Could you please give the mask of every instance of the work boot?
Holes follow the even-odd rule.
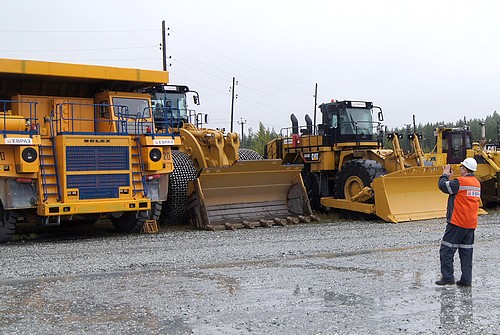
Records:
[[[456,285],[462,287],[471,287],[471,283],[468,283],[461,280],[460,280],[456,282]]]
[[[453,280],[447,280],[441,279],[437,281],[436,280],[435,284],[440,286],[449,285],[454,285],[455,283],[455,281]]]

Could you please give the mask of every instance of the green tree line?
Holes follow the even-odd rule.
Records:
[[[484,119],[475,119],[467,120],[461,119],[454,122],[444,122],[428,123],[424,124],[420,123],[416,125],[414,130],[413,125],[393,128],[386,131],[391,132],[395,132],[400,134],[404,137],[401,141],[402,150],[410,151],[410,143],[407,136],[415,132],[422,136],[421,145],[424,152],[429,152],[434,148],[436,140],[434,135],[434,131],[438,126],[442,126],[450,128],[460,128],[465,126],[469,127],[472,133],[472,141],[481,141],[481,123],[485,122],[485,136],[488,141],[492,143],[500,143],[500,135],[499,131],[500,121],[500,116],[496,111],[491,115],[486,116]],[[262,122],[259,122],[259,126],[257,130],[249,128],[247,134],[244,134],[241,143],[241,147],[254,150],[263,155],[264,151],[264,147],[268,142],[277,137],[276,131],[265,127]],[[385,147],[391,147],[386,140]]]
[[[439,126],[443,126],[449,128],[462,128],[466,125],[471,130],[473,142],[482,140],[481,135],[481,124],[485,123],[485,136],[486,140],[492,143],[500,143],[500,137],[499,129],[500,123],[500,116],[496,111],[491,115],[486,116],[484,119],[461,119],[454,122],[444,122],[428,123],[424,124],[420,123],[414,129],[413,125],[399,128],[397,127],[389,131],[394,132],[404,135],[401,141],[402,149],[406,151],[410,150],[410,144],[407,135],[414,132],[422,136],[420,143],[424,152],[429,152],[434,148],[436,141],[434,134],[434,130]]]

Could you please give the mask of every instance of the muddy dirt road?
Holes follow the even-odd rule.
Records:
[[[301,225],[263,229],[213,232],[163,230],[159,234],[126,236],[112,234],[104,230],[100,236],[75,239],[64,238],[18,242],[0,246],[0,334],[482,334],[500,334],[500,214],[481,216],[475,244],[473,288],[466,289],[454,286],[438,287],[433,284],[439,276],[438,247],[444,228],[442,219],[399,224],[364,222],[342,222]],[[460,275],[456,258],[456,276]]]

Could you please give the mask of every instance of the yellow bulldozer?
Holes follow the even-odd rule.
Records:
[[[264,227],[314,219],[301,176],[302,164],[293,164],[283,165],[280,159],[263,159],[257,153],[247,149],[240,149],[240,139],[237,133],[225,133],[221,130],[206,128],[207,116],[187,107],[187,101],[191,95],[195,105],[199,105],[199,94],[186,86],[172,85],[160,85],[140,90],[152,96],[154,111],[155,127],[158,132],[171,131],[180,135],[181,143],[175,146],[173,152],[174,170],[170,178],[168,198],[163,205],[163,212],[160,222],[164,224],[183,224],[188,223],[198,228],[211,229],[226,229]]]
[[[447,164],[451,164],[456,176],[459,176],[459,164],[466,158],[470,157],[475,158],[478,164],[477,170],[474,174],[481,183],[481,199],[484,205],[489,205],[498,204],[500,201],[500,153],[495,146],[487,145],[485,134],[484,122],[481,129],[481,141],[472,141],[472,134],[470,128],[466,125],[462,127],[455,128],[440,126],[435,129],[434,134],[437,142],[431,152],[425,154],[425,159],[434,165],[439,166]]]
[[[58,225],[66,221],[93,222],[100,218],[110,218],[118,232],[139,232],[147,221],[158,219],[161,211],[161,202],[167,198],[168,176],[173,170],[171,147],[180,143],[180,135],[165,130],[160,133],[155,131],[150,94],[135,92],[139,88],[168,82],[168,72],[159,71],[23,60],[0,59],[0,242],[7,242],[13,237],[18,223],[31,222],[47,226]]]
[[[299,126],[297,118],[291,114],[292,127],[281,129],[280,136],[267,144],[265,150],[265,158],[282,159],[285,164],[292,163],[301,163],[305,165],[302,174],[312,208],[316,209],[322,206],[376,215],[388,222],[398,222],[443,217],[446,213],[446,195],[438,190],[437,181],[442,172],[441,167],[427,166],[422,151],[417,133],[409,135],[413,149],[409,154],[402,151],[400,144],[401,134],[387,134],[387,139],[392,143],[393,149],[383,148],[382,109],[366,101],[333,101],[319,105],[322,116],[322,123],[317,126],[307,114],[305,118],[306,126]],[[378,121],[374,121],[374,114],[378,116]]]

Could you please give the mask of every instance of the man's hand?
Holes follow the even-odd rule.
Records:
[[[451,168],[450,164],[445,164],[447,165],[443,166],[443,174],[447,175],[448,177],[452,175],[453,173],[452,169]]]

